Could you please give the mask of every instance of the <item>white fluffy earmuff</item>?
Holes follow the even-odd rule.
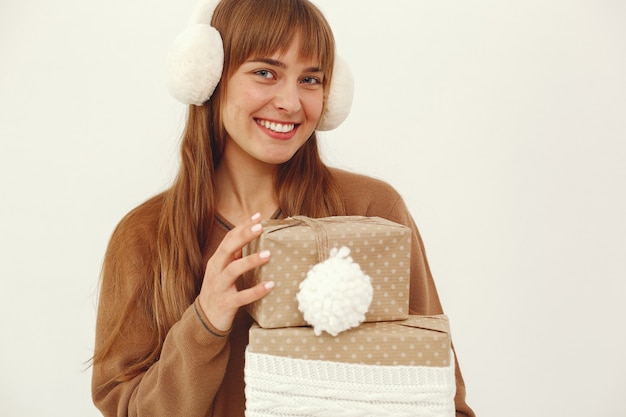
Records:
[[[167,59],[166,76],[167,88],[171,95],[183,104],[200,106],[210,98],[221,78],[224,64],[224,53],[222,40],[220,34],[211,24],[213,13],[220,0],[200,0],[193,13],[188,26],[175,40],[172,45]],[[335,129],[346,119],[350,111],[354,90],[354,82],[352,74],[347,64],[340,57],[336,57],[333,72],[333,78],[328,97],[325,111],[316,130],[325,131]]]
[[[318,125],[317,130],[322,131],[327,131],[332,130],[339,126],[348,116],[351,108],[354,91],[354,81],[352,73],[349,66],[341,57],[336,55],[333,70],[333,75],[324,113]]]
[[[187,28],[177,36],[172,45],[167,59],[166,76],[167,88],[173,97],[184,104],[191,104],[200,106],[210,98],[221,77],[224,60],[224,55],[222,39],[218,31],[210,25],[213,13],[220,0],[201,0],[197,5]]]

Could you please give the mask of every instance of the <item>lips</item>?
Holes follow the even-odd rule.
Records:
[[[291,123],[282,123],[261,119],[256,119],[257,124],[267,129],[277,133],[288,133],[293,131],[298,125]]]

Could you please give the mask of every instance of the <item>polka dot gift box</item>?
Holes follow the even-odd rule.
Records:
[[[455,390],[454,360],[450,341],[448,320],[445,315],[425,316],[411,316],[405,321],[365,323],[334,336],[324,332],[317,337],[311,327],[264,329],[255,324],[250,331],[250,340],[246,352],[245,374],[246,390],[246,417],[282,416],[375,417],[451,417],[455,415],[454,400]]]
[[[300,294],[302,284],[313,267],[328,260],[332,252],[350,264],[343,266],[353,280],[366,279],[370,288],[355,285],[356,280],[332,289],[326,283],[335,285],[337,280],[321,270],[316,279],[328,275],[326,281],[320,280],[318,285],[309,285],[310,292],[317,292],[321,300],[318,304],[312,304],[310,310],[315,313],[322,302],[328,308],[340,308],[344,311],[334,317],[351,317],[352,313],[365,315],[361,319],[354,317],[351,325],[345,326],[354,327],[363,321],[368,322],[403,320],[408,317],[410,273],[411,233],[408,227],[377,217],[349,216],[338,216],[314,219],[302,216],[296,216],[285,219],[263,221],[263,234],[244,248],[244,255],[269,249],[272,255],[269,263],[244,275],[238,285],[246,288],[263,281],[275,281],[276,285],[270,294],[247,307],[250,314],[262,328],[274,328],[304,326],[312,324],[303,313],[305,293]],[[320,324],[320,328],[334,334],[332,323]],[[323,322],[325,317],[317,317]],[[368,291],[372,292],[368,299]],[[321,294],[326,289],[326,295]]]

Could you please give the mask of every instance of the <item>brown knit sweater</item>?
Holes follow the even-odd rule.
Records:
[[[100,343],[111,316],[108,312],[131,308],[133,312],[123,335],[118,340],[111,355],[102,363],[93,366],[92,389],[93,400],[104,416],[193,417],[243,417],[245,405],[243,371],[245,352],[251,320],[243,308],[237,316],[230,332],[225,333],[213,327],[196,302],[190,306],[168,333],[159,359],[144,373],[129,381],[118,383],[112,380],[129,362],[147,352],[152,335],[148,317],[134,304],[133,293],[150,279],[152,265],[156,262],[155,251],[158,217],[163,201],[162,196],[157,196],[140,205],[122,220],[111,238],[104,264],[96,331],[96,344]],[[412,314],[440,314],[442,310],[419,233],[400,195],[384,182],[364,176],[333,169],[333,174],[338,182],[349,215],[378,216],[412,227],[414,234],[411,262],[410,310]],[[457,416],[475,416],[465,401],[465,386],[457,363],[457,392],[455,397]],[[228,231],[224,224],[215,222],[204,256],[207,261]],[[114,274],[122,274],[126,286],[120,295],[119,288],[115,293],[111,287]],[[114,267],[110,261],[112,255],[118,259]]]

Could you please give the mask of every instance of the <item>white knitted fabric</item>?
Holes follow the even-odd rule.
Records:
[[[245,369],[246,417],[455,417],[454,399],[455,388],[454,359],[448,367],[405,366],[384,366],[353,364],[329,361],[297,359],[247,352]]]

